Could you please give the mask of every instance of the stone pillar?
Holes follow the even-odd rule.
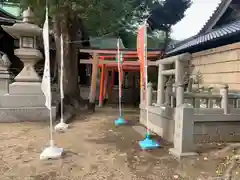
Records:
[[[153,95],[152,83],[150,82],[149,81],[148,85],[147,89],[148,87],[148,92],[147,97],[148,95],[147,99],[148,98],[147,100],[149,100],[145,103],[147,103],[147,106],[151,106],[152,104],[152,93]]]
[[[224,85],[220,90],[220,93],[222,97],[221,102],[221,108],[225,109],[224,110],[224,114],[229,114],[228,101],[228,92],[229,86],[228,85]]]
[[[158,70],[158,82],[157,97],[157,104],[159,105],[163,105],[164,103],[164,89],[166,77],[163,74],[162,76],[162,72],[164,69],[164,64],[159,64],[158,67],[159,65]]]
[[[187,92],[192,92],[193,80],[193,78],[189,77],[188,83]]]
[[[236,108],[240,108],[240,99],[237,99],[236,102]]]
[[[171,106],[172,97],[171,99],[172,96],[170,95],[172,92],[173,86],[172,85],[172,81],[173,80],[169,79],[166,84],[165,97],[165,103],[163,103],[167,105],[165,106]]]
[[[194,120],[193,116],[194,112],[193,108],[186,104],[181,104],[175,108],[175,114],[174,118],[175,122],[174,141],[174,147],[169,150],[170,154],[171,154],[178,158],[191,156],[195,156],[198,154],[195,152],[194,143]]]
[[[208,99],[208,106],[207,104],[208,108],[213,108],[213,99]],[[209,94],[212,94],[213,87],[208,87],[208,90]]]
[[[176,99],[175,96],[171,96],[171,107],[174,108],[176,103]],[[175,95],[176,90],[176,86],[174,83],[172,86],[172,91]]]
[[[175,63],[175,69],[176,71],[175,76],[176,92],[176,106],[179,106],[184,103],[184,73],[185,75],[184,70],[184,63],[180,60],[176,60]]]
[[[9,84],[10,82],[12,77],[11,76],[8,70],[8,69],[11,64],[11,63],[8,58],[6,54],[5,54],[1,57],[0,55],[0,95],[9,94]]]

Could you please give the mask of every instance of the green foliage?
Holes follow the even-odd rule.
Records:
[[[119,35],[123,42],[125,47],[128,48],[136,48],[136,44],[137,34],[133,32],[129,31],[131,32],[124,31],[126,30],[121,30],[119,33]],[[148,35],[147,44],[148,44],[148,48],[161,48],[162,45],[164,41],[164,37],[160,32],[160,35],[158,35],[151,33],[153,34]]]
[[[148,47],[155,48],[153,47],[165,49],[167,45],[170,41],[171,28],[184,17],[184,12],[189,8],[191,4],[191,0],[160,0],[156,1],[152,0],[153,1],[145,0],[135,0],[138,8],[133,11],[133,16],[130,20],[126,27],[128,31],[120,32],[120,37],[124,39],[123,41],[130,45],[128,47],[135,47],[136,41],[136,31],[139,24],[143,23],[146,18],[149,25],[148,32],[149,39],[148,37]]]
[[[153,30],[157,29],[158,30],[169,31],[171,27],[181,20],[184,16],[184,12],[189,8],[191,4],[191,0],[166,0],[162,1],[157,1],[153,2],[149,5],[151,8],[150,15],[148,19],[149,24],[151,29]]]
[[[136,29],[138,23],[141,23],[144,19],[148,18],[148,22],[150,26],[151,30],[159,30],[164,31],[169,30],[170,27],[175,24],[183,18],[185,10],[191,5],[191,0],[162,0],[160,1],[152,0],[88,0],[48,0],[49,7],[50,13],[50,18],[54,14],[58,13],[60,16],[64,16],[64,7],[68,7],[72,11],[77,13],[79,17],[83,20],[91,36],[101,35],[112,32],[117,32],[115,31],[122,27],[125,27],[131,30]],[[47,1],[41,0],[0,0],[2,2],[11,2],[20,4],[20,6],[23,10],[29,6],[33,9],[39,23],[42,24],[44,17],[44,8]],[[126,26],[128,23],[128,27]]]
[[[170,35],[171,27],[183,18],[185,10],[191,5],[191,0],[163,0],[159,1],[137,0],[48,0],[50,15],[50,19],[57,14],[61,20],[66,16],[66,8],[77,15],[82,20],[87,31],[90,36],[101,36],[110,33],[109,36],[120,36],[124,43],[125,47],[132,48],[136,48],[136,31],[139,23],[148,18],[149,29],[148,32],[148,48],[159,48],[163,47],[166,40]],[[36,18],[36,22],[41,26],[43,25],[46,1],[42,0],[8,0],[10,2],[19,3],[22,10],[26,9],[28,6],[32,7]],[[167,36],[163,36],[162,32],[165,32]],[[3,2],[7,0],[1,0]]]
[[[60,18],[64,16],[66,12],[65,10],[66,8],[70,9],[73,13],[77,14],[83,21],[88,31],[91,36],[100,36],[108,33],[115,32],[124,25],[125,21],[132,18],[132,11],[135,7],[135,0],[48,0],[50,14],[50,18],[57,14]],[[22,10],[26,9],[29,5],[33,10],[36,17],[36,20],[39,25],[42,25],[44,20],[45,7],[46,1],[42,0],[8,0],[9,2],[19,3]],[[3,2],[7,0],[5,0],[1,0]]]

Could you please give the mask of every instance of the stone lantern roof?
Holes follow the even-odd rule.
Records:
[[[34,24],[33,25],[33,20],[34,16],[33,13],[29,7],[28,9],[23,12],[23,21],[19,23],[16,23],[12,26],[5,26],[3,25],[1,26],[5,32],[6,32],[14,38],[16,39],[21,37],[24,36],[40,36],[42,32],[42,29],[38,26]]]

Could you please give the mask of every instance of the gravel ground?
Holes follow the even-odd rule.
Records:
[[[64,148],[65,153],[62,159],[56,160],[40,161],[39,156],[43,148],[48,145],[48,124],[45,122],[32,123],[28,122],[7,124],[1,124],[0,129],[0,180],[102,180],[172,180],[176,179],[183,180],[219,180],[225,178],[217,178],[217,176],[223,175],[229,166],[229,159],[236,151],[229,149],[223,151],[217,150],[223,147],[219,145],[212,145],[211,148],[203,149],[201,155],[193,159],[187,159],[178,161],[168,154],[168,149],[171,145],[162,141],[162,148],[152,151],[141,151],[136,143],[144,137],[132,129],[131,125],[117,128],[114,126],[113,121],[117,116],[119,112],[110,108],[106,109],[99,110],[94,114],[87,114],[81,113],[71,124],[71,128],[65,133],[55,134],[55,141],[58,146]],[[125,113],[127,118],[132,124],[136,124],[138,119],[138,112],[134,111],[129,111]],[[234,165],[234,170],[230,172],[239,179],[237,166]]]

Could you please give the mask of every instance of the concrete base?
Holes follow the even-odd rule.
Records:
[[[42,90],[41,89],[41,83],[39,82],[15,82],[9,85],[9,94],[13,95],[15,94],[17,95],[22,94],[27,95],[36,94],[40,95],[38,94],[43,94]]]
[[[0,95],[0,122],[12,122],[31,121],[42,121],[49,120],[50,116],[49,115],[49,111],[45,106],[45,97],[42,92],[42,94],[29,94],[31,95],[25,94],[12,94]],[[52,107],[52,111],[53,119],[54,121],[56,118],[56,107]]]
[[[8,108],[25,107],[45,107],[45,96],[43,94],[37,95],[6,95],[8,94],[0,96],[0,108]]]
[[[0,108],[0,122],[14,122],[31,121],[44,121],[49,120],[49,110],[45,107],[18,107],[16,108]],[[54,121],[56,118],[56,107],[52,107],[52,111],[53,119]]]
[[[198,156],[198,153],[194,152],[180,152],[174,148],[170,148],[169,151],[170,154],[178,158],[190,157],[197,156]]]

